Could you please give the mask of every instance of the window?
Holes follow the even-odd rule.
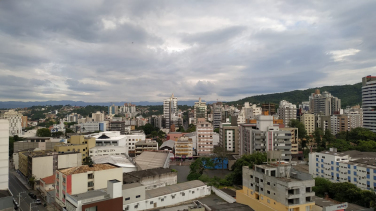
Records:
[[[97,206],[94,207],[86,208],[85,211],[97,211]]]
[[[270,185],[270,182],[267,182],[267,185]]]
[[[153,201],[150,201],[150,204],[153,204]]]
[[[267,194],[270,194],[270,191],[268,189]]]
[[[164,198],[162,198],[161,201],[164,201]]]
[[[140,195],[136,195],[136,198],[140,198]]]
[[[270,203],[270,201],[271,200],[267,199],[267,203]]]
[[[130,197],[127,197],[126,199],[125,197],[125,201],[130,200]]]

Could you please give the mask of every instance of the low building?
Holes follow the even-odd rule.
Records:
[[[14,152],[22,151],[23,150],[33,148],[38,148],[42,150],[53,150],[56,145],[60,145],[64,144],[64,140],[58,139],[60,140],[55,140],[50,137],[26,137],[24,141],[20,141],[14,142]]]
[[[159,188],[150,190],[145,190],[145,186],[144,186],[139,183],[123,184],[123,210],[131,211],[135,211],[153,209],[170,206],[173,205],[189,201],[206,196],[211,194],[211,188],[206,185],[202,182],[198,180],[181,183]]]
[[[172,140],[177,141],[178,139],[188,133],[176,132],[169,132],[167,135],[167,140]]]
[[[123,211],[122,183],[119,180],[108,180],[107,183],[107,188],[105,189],[96,190],[74,195],[67,194],[66,202],[66,206],[67,210],[72,211],[105,211],[109,210],[114,211]]]
[[[127,151],[125,147],[119,146],[97,146],[90,149],[89,154],[90,157],[97,156],[115,155],[126,155],[127,153]]]
[[[315,177],[322,177],[327,179],[333,182],[348,182],[354,184],[359,188],[365,190],[369,190],[376,191],[376,154],[373,152],[363,152],[352,150],[354,151],[338,152],[336,148],[331,148],[330,151],[318,152],[313,152],[309,154],[309,173]]]
[[[184,158],[192,159],[193,155],[193,146],[192,139],[191,139],[187,137],[180,137],[176,143],[175,146],[175,158],[186,159]]]
[[[175,149],[175,143],[177,143],[173,140],[168,140],[164,142],[163,143],[160,147],[159,149],[162,150],[170,151],[170,152],[174,153]]]
[[[85,138],[84,136],[80,135],[73,135],[69,140],[68,138],[67,144],[62,145],[58,145],[54,147],[54,151],[57,152],[61,153],[72,152],[80,152],[82,155],[82,162],[84,162],[89,155],[89,150],[94,147],[95,147],[96,142],[95,138]]]
[[[14,166],[19,166],[18,170],[25,176],[29,178],[33,176],[37,180],[53,175],[57,169],[74,167],[82,165],[82,157],[81,153],[77,152],[61,153],[50,151],[33,150],[35,151],[22,151],[18,153],[18,159],[19,164]]]
[[[3,211],[13,211],[14,209],[13,197],[8,189],[4,189],[6,190],[0,190],[0,210]]]
[[[93,163],[98,164],[103,164],[108,163],[117,166],[117,167],[122,168],[123,172],[130,172],[137,171],[137,168],[135,163],[131,158],[126,155],[104,155],[102,156],[95,156],[91,157]]]
[[[154,140],[147,139],[144,141],[140,141],[135,144],[135,154],[136,156],[140,155],[143,151],[149,151],[158,150],[158,142]]]
[[[166,186],[170,185],[177,184],[177,172],[172,172],[171,169],[159,168],[153,168],[155,169],[150,169],[125,173],[123,175],[123,183],[126,184],[135,183],[139,183],[146,187],[144,189],[149,190]]]
[[[55,189],[54,187],[56,175],[52,175],[44,178],[42,178],[40,179],[40,183],[39,190],[44,201],[47,201],[48,192],[49,192]]]
[[[142,155],[137,156],[134,160],[136,163],[138,171],[139,170],[143,170],[157,168],[161,167],[164,168],[169,168],[170,162],[170,153],[166,151],[161,151],[155,152],[145,151],[140,154]]]
[[[72,195],[78,194],[85,193],[89,191],[102,189],[107,188],[107,180],[119,180],[122,184],[122,176],[123,174],[122,169],[110,164],[95,164],[92,166],[85,165],[71,168],[56,170],[55,188],[56,188],[55,200],[62,208],[66,207],[66,202],[67,194]]]
[[[242,176],[243,180],[243,190],[236,190],[236,202],[250,206],[254,210],[272,211],[301,210],[312,210],[315,203],[313,199],[316,193],[312,191],[312,187],[315,185],[315,181],[311,175],[293,170],[290,165],[271,163],[273,164],[257,165],[252,170],[247,166],[243,166],[243,172]]]

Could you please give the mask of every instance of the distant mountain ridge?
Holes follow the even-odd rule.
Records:
[[[291,102],[289,103],[298,104],[304,101],[308,101],[311,94],[315,92],[316,89],[320,89],[320,93],[327,91],[332,94],[332,95],[341,99],[341,107],[346,109],[346,106],[353,106],[358,104],[361,105],[362,101],[362,96],[361,91],[362,83],[355,83],[357,84],[349,85],[325,86],[323,87],[311,88],[304,90],[297,90],[286,92],[261,95],[254,96],[245,98],[237,101],[228,102],[225,104],[234,105],[241,105],[245,102],[249,102],[255,104],[268,102],[278,104],[281,100],[285,100]]]
[[[361,83],[356,83],[358,84],[349,85],[327,86],[307,89],[305,90],[297,90],[286,92],[252,96],[235,101],[227,102],[225,104],[234,105],[241,105],[245,102],[256,103],[263,103],[267,102],[279,104],[280,100],[286,100],[294,104],[298,104],[304,101],[308,101],[309,97],[316,89],[320,89],[320,92],[326,91],[330,92],[333,96],[338,97],[341,101],[342,108],[345,108],[347,106],[353,106],[361,103],[362,99],[361,92]],[[64,100],[62,101],[36,101],[32,102],[12,101],[0,102],[0,108],[22,108],[34,106],[57,105],[87,106],[89,105],[108,106],[114,104],[119,106],[130,102],[94,102],[74,101]],[[139,106],[158,105],[163,105],[163,102],[155,102],[142,101],[138,102],[131,102],[131,103]],[[190,101],[178,101],[178,105],[184,105],[193,106],[197,100]],[[215,101],[208,101],[207,104],[215,103]]]

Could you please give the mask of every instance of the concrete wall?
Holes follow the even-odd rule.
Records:
[[[9,124],[8,120],[5,120],[1,119],[0,122],[0,189],[8,189],[8,183],[9,177],[8,179],[9,169]]]
[[[123,189],[122,191],[123,199],[123,204],[130,204],[136,202],[142,201],[146,199],[146,197],[145,186],[140,186],[136,187],[127,189]],[[139,195],[141,197],[137,198],[135,197]]]
[[[147,210],[148,209],[159,208],[173,205],[199,198],[204,197],[211,194],[211,188],[205,185],[203,186],[202,186],[182,191],[178,191],[173,193],[160,196],[154,198],[150,198],[142,201],[126,204],[123,205],[123,209],[126,209],[128,206],[128,210],[131,211]]]
[[[95,171],[94,174],[94,188],[95,190],[105,188],[107,188],[107,181],[110,180],[116,179],[117,180],[123,182],[123,172],[122,168],[113,168],[115,169],[111,169],[100,171]]]
[[[88,178],[87,173],[83,173],[79,174],[73,174],[72,177],[71,187],[72,191],[71,190],[71,195],[75,194],[84,193],[88,191]]]
[[[13,211],[14,206],[13,201],[13,197],[11,196],[6,196],[8,197],[4,197],[0,198],[0,210],[3,211]]]
[[[140,183],[145,186],[146,190],[148,190],[166,186],[166,185],[170,185],[177,184],[177,172],[172,172],[170,173],[159,175],[152,177],[145,177],[141,179]]]
[[[228,203],[232,203],[236,202],[236,199],[224,192],[218,189],[213,186],[212,189],[215,194],[220,197],[224,200],[228,202]]]
[[[78,153],[74,154],[66,154],[58,155],[58,169],[73,167],[77,166],[81,166],[82,164],[82,155],[81,153]]]
[[[43,178],[50,176],[54,174],[53,169],[53,156],[46,156],[44,157],[36,157],[32,158],[32,173],[35,177],[36,180],[40,180],[38,179]]]

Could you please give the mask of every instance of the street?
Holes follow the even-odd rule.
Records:
[[[10,169],[9,174],[9,187],[10,191],[13,193],[14,200],[15,198],[18,204],[19,202],[19,193],[22,192],[21,195],[20,208],[19,210],[25,211],[29,211],[30,209],[30,203],[34,202],[34,198],[33,200],[28,194],[30,191],[18,180],[14,174],[16,174],[16,172],[15,171]],[[36,211],[47,211],[47,209],[41,205],[31,204],[31,210]],[[35,191],[32,192],[35,193]]]

